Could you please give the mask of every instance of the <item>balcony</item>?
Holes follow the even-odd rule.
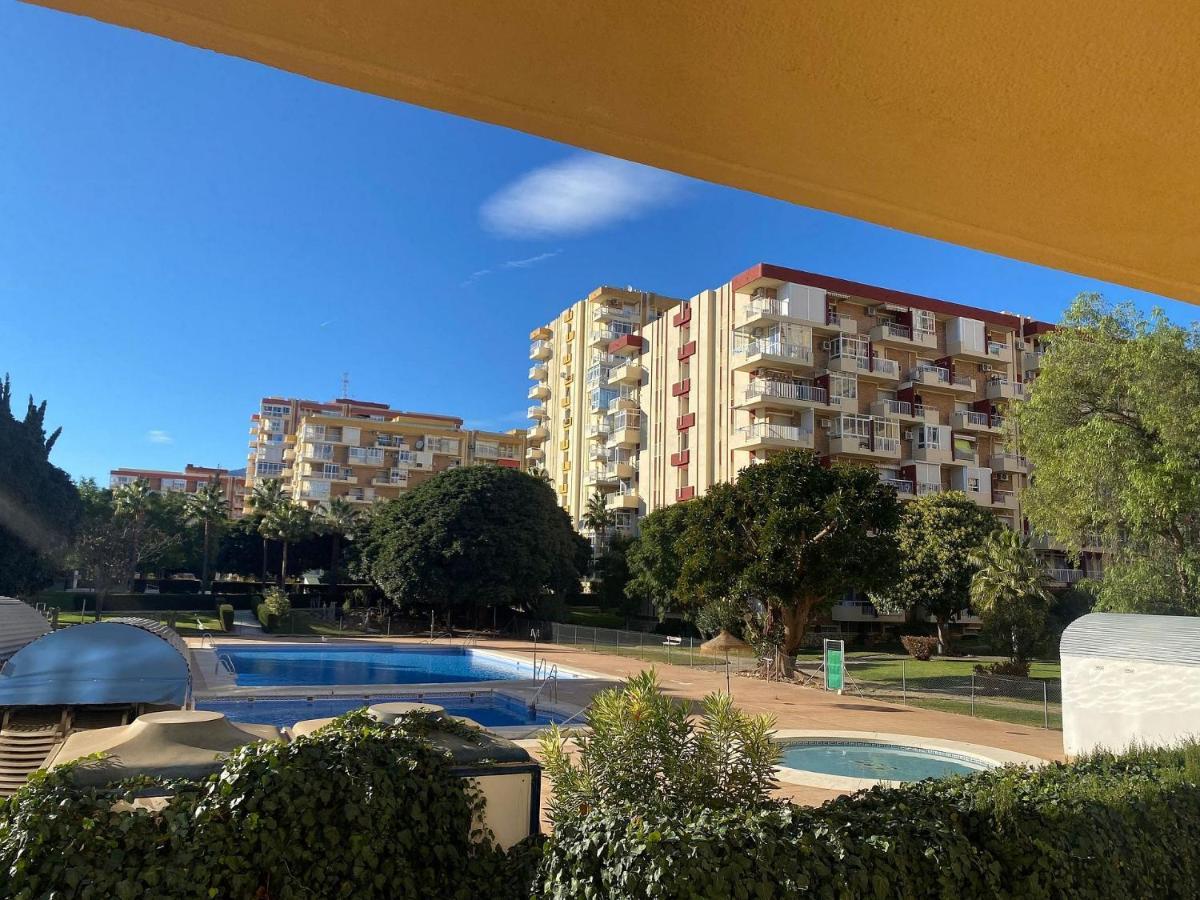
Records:
[[[530,419],[544,420],[548,418],[549,414],[547,407],[543,405],[539,404],[538,405],[530,406],[527,411],[527,414]]]
[[[992,489],[992,506],[1013,510],[1017,509],[1017,502],[1016,493],[1011,490],[1004,490]]]
[[[620,483],[614,467],[605,467],[595,466],[590,469],[585,479],[586,482],[593,485],[598,489],[608,489],[615,488]]]
[[[370,488],[358,488],[352,490],[345,495],[345,499],[353,503],[362,503],[367,504],[372,503],[377,499],[374,490]]]
[[[598,350],[606,350],[609,344],[617,339],[627,333],[610,328],[598,328],[592,330],[589,339],[589,346]]]
[[[920,421],[921,417],[916,415],[912,404],[906,401],[882,399],[873,401],[870,406],[870,415],[891,418]]]
[[[812,430],[801,426],[768,422],[756,422],[739,428],[732,443],[733,449],[753,452],[765,450],[814,449],[814,434]]]
[[[637,474],[638,468],[638,460],[634,455],[624,459],[619,458],[611,464],[614,468],[618,477],[624,479],[628,479],[632,478]]]
[[[526,460],[533,462],[540,462],[546,457],[542,447],[532,446],[527,448],[526,453]]]
[[[868,380],[898,380],[900,373],[899,364],[895,361],[880,357],[873,357],[865,355],[841,354],[835,350],[831,351],[827,367],[829,371],[853,374]]]
[[[834,420],[829,437],[829,454],[834,455],[847,455],[899,460],[901,454],[898,421],[854,414],[844,414]]]
[[[676,488],[675,497],[676,502],[684,502],[695,497],[695,490],[694,486],[689,486],[685,487]]]
[[[635,361],[630,361],[612,370],[609,377],[609,384],[636,386],[641,383],[646,374],[645,368]]]
[[[945,486],[939,482],[918,482],[916,486],[916,493],[918,497],[934,494],[939,494],[945,492]]]
[[[852,335],[857,334],[858,328],[858,322],[852,317],[833,312],[827,311],[825,324],[823,329],[819,324],[813,326],[814,328],[827,331],[834,331],[840,334]]]
[[[1037,350],[1027,350],[1022,352],[1021,357],[1021,367],[1023,372],[1037,372],[1041,368],[1044,355],[1044,351],[1039,349]]]
[[[527,395],[528,399],[545,400],[550,396],[550,387],[544,382],[539,382],[530,388]]]
[[[775,408],[811,408],[828,405],[828,393],[826,389],[803,383],[765,379],[753,379],[744,390],[742,400],[735,405],[740,409]]]
[[[641,416],[633,413],[622,413],[613,417],[609,439],[609,443],[614,446],[629,448],[635,447],[640,443]]]
[[[1010,453],[997,453],[990,456],[989,466],[995,472],[1000,472],[1018,474],[1027,474],[1029,470],[1028,460],[1022,455]]]
[[[1086,574],[1083,570],[1064,568],[1051,568],[1047,570],[1047,574],[1053,584],[1065,586],[1075,584],[1082,580]]]
[[[539,341],[550,341],[552,337],[552,329],[547,326],[542,326],[531,331],[529,337],[530,342]]]
[[[608,495],[606,499],[606,508],[613,510],[638,510],[640,501],[635,488],[622,484],[616,491]]]
[[[952,424],[955,429],[964,431],[993,432],[998,429],[993,424],[993,419],[1002,421],[1001,417],[994,417],[984,412],[965,410],[960,410],[953,413]]]
[[[987,381],[985,397],[990,400],[1025,399],[1024,384],[1003,378],[992,377]]]
[[[908,371],[904,377],[905,382],[930,388],[975,393],[976,388],[975,380],[971,377],[957,374],[952,375],[946,367],[921,364]]]
[[[549,358],[552,350],[549,340],[534,340],[530,346],[530,359],[545,360]]]
[[[548,378],[548,368],[544,365],[534,365],[529,370],[528,374],[530,379],[536,381],[546,381]]]
[[[624,357],[632,357],[640,355],[645,349],[646,343],[644,338],[636,334],[622,334],[608,345],[608,352],[614,355]]]
[[[743,336],[735,334],[735,342],[741,337],[741,344],[735,343],[733,351],[735,371],[743,371],[748,372],[761,367],[782,366],[794,366],[810,368],[813,366],[813,353],[811,347],[769,339],[747,340]]]
[[[947,464],[953,461],[953,452],[950,446],[941,446],[934,444],[927,444],[921,446],[919,440],[913,439],[909,457],[913,462],[920,462],[942,464]]]
[[[371,484],[375,486],[392,487],[407,487],[408,483],[407,472],[403,475],[398,475],[394,474],[377,476],[371,480]]]
[[[884,484],[893,487],[900,498],[910,497],[914,496],[914,483],[910,480],[881,476],[880,481]]]
[[[936,333],[925,331],[916,331],[910,326],[897,323],[883,322],[872,327],[869,333],[869,339],[874,344],[879,344],[910,348],[919,347],[931,349],[936,349],[937,345]]]
[[[621,321],[628,322],[637,321],[637,311],[631,307],[604,305],[595,306],[592,314],[593,322]]]
[[[1005,343],[993,340],[984,340],[982,346],[974,346],[963,341],[954,327],[947,327],[947,355],[966,358],[976,361],[1004,364],[1012,363],[1013,357],[1012,349]]]
[[[548,427],[543,423],[539,423],[527,429],[527,437],[529,441],[539,443],[546,440],[549,435]]]

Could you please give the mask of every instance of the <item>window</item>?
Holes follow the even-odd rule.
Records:
[[[187,483],[185,479],[167,478],[163,478],[161,484],[161,490],[165,492],[186,492]]]
[[[937,426],[931,425],[920,425],[917,430],[917,446],[921,449],[942,449],[943,445],[942,440],[942,429]]]
[[[678,439],[678,444],[677,449],[681,452],[689,449],[689,439],[690,429],[677,431]]]
[[[857,390],[857,377],[854,375],[831,373],[829,377],[829,391],[831,404],[837,405],[841,399],[856,399],[858,395]]]

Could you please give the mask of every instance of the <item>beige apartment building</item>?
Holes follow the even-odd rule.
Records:
[[[294,399],[264,398],[252,420],[251,460],[247,472],[254,471],[254,479],[280,478],[293,499],[314,508],[338,496],[362,505],[391,498],[446,469],[461,465],[484,463],[520,468],[527,441],[523,431],[500,433],[463,429],[463,420],[453,416],[398,411],[384,404],[344,399],[323,403]]]
[[[1020,523],[1020,491],[1029,474],[1026,461],[1004,443],[1004,419],[1040,363],[1039,337],[1052,326],[1022,317],[762,263],[686,302],[600,288],[532,335],[533,397],[530,459],[545,466],[566,508],[579,525],[588,499],[598,490],[619,515],[618,532],[635,530],[638,517],[665,505],[686,500],[781,450],[805,447],[829,461],[846,460],[872,465],[903,499],[958,489],[1015,529]],[[1061,556],[1050,563],[1060,584],[1081,578]],[[620,336],[603,329],[614,321],[627,326]],[[587,331],[586,361],[578,352]],[[585,390],[571,389],[582,374]]]
[[[110,487],[114,488],[140,481],[145,481],[150,490],[155,492],[193,494],[214,479],[220,479],[232,518],[243,516],[246,490],[244,473],[215,467],[196,466],[188,463],[183,471],[173,471],[121,468],[110,470]]]

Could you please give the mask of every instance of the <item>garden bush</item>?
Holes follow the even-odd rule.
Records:
[[[475,824],[483,802],[467,781],[452,774],[452,760],[425,740],[425,723],[402,719],[398,727],[379,725],[360,711],[294,743],[268,742],[246,746],[230,756],[219,775],[198,783],[176,782],[159,786],[145,778],[109,788],[81,788],[71,784],[69,768],[37,775],[15,797],[0,804],[0,894],[12,900],[59,897],[99,900],[151,897],[192,898],[414,898],[528,897],[531,872],[541,857],[537,841],[521,846],[508,857]],[[137,791],[168,787],[175,795],[162,811],[132,810],[125,804]]]
[[[921,661],[928,661],[936,650],[938,646],[937,637],[927,636],[906,635],[901,637],[901,643],[905,650],[914,658]]]
[[[1193,745],[1177,749],[1097,757],[1074,765],[1055,764],[1035,772],[1014,768],[893,788],[877,788],[814,808],[786,806],[722,809],[702,807],[645,813],[640,803],[589,809],[558,824],[548,845],[536,889],[539,896],[558,898],[815,898],[1067,898],[1190,897],[1200,895],[1200,857],[1190,851],[1200,822],[1200,749]]]
[[[270,611],[265,602],[260,602],[255,605],[254,609],[256,617],[265,631],[269,633],[277,630],[279,626],[279,617]]]
[[[978,664],[974,666],[975,674],[1007,677],[1012,678],[1028,678],[1032,664],[1027,660],[1009,659],[988,664]]]
[[[222,630],[226,632],[233,632],[235,608],[230,604],[224,603],[218,606],[218,614],[220,621]]]

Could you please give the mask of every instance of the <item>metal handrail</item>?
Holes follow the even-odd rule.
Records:
[[[236,679],[238,673],[232,659],[226,654],[216,654],[216,663],[214,667],[214,675],[222,668]]]
[[[546,669],[544,660],[542,665],[535,664],[535,679],[540,668],[546,672],[545,677],[532,698],[529,703],[530,707],[536,709],[536,704],[538,699],[544,690],[549,686],[551,690],[551,702],[558,703],[558,681],[559,673],[557,664],[552,664]]]
[[[201,642],[200,646],[202,650],[206,648],[211,649],[215,648],[215,640],[209,631],[201,629]]]

